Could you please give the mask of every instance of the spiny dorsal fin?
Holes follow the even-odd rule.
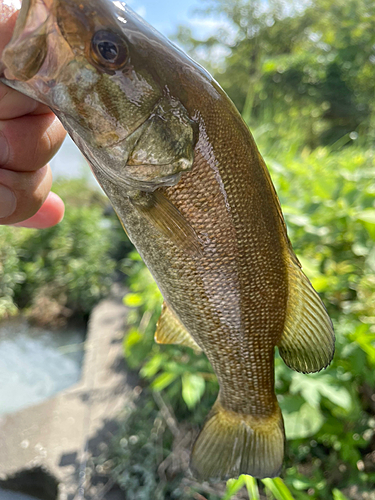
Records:
[[[164,301],[162,308],[162,312],[157,324],[157,329],[155,335],[155,341],[160,344],[180,344],[192,348],[196,351],[201,351],[201,349],[175,315],[170,309]]]
[[[299,372],[306,373],[317,372],[328,366],[333,358],[335,338],[332,324],[324,305],[308,279],[297,264],[290,259],[288,266],[289,284],[289,293],[286,320],[282,337],[278,346],[281,357],[289,367]]]

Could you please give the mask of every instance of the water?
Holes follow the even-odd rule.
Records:
[[[36,498],[22,493],[15,492],[8,490],[4,490],[0,488],[0,499],[3,500],[37,500]]]
[[[92,178],[95,183],[94,178],[87,162],[74,143],[68,135],[59,151],[51,161],[50,163],[54,179],[61,177],[68,178],[79,178],[84,177],[90,179]]]
[[[79,328],[54,331],[30,326],[25,319],[16,319],[0,325],[0,415],[8,414],[41,402],[46,399],[74,384],[80,380],[83,355],[84,330]]]

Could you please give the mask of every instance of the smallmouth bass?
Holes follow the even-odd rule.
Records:
[[[292,369],[306,373],[316,372],[328,366],[334,354],[334,335],[331,322],[319,297],[304,274],[290,244],[278,199],[265,164],[245,123],[225,93],[206,71],[152,28],[121,1],[23,0],[12,39],[4,51],[0,64],[0,79],[8,85],[48,105],[56,114],[90,163],[94,174],[105,191],[129,236],[152,273],[165,299],[155,338],[157,342],[183,344],[204,351],[212,365],[219,381],[220,393],[192,450],[191,468],[201,480],[224,479],[246,473],[260,478],[278,476],[282,465],[285,439],[281,412],[274,392],[274,350],[276,345],[284,361]]]

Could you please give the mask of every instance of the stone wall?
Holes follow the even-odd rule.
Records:
[[[44,500],[104,500],[113,498],[106,477],[99,477],[93,466],[93,459],[103,451],[117,427],[117,418],[126,407],[133,404],[133,390],[137,382],[126,370],[122,348],[122,341],[124,333],[124,322],[127,310],[121,301],[125,291],[115,285],[110,296],[98,304],[92,312],[89,323],[85,345],[85,354],[81,381],[75,385],[40,404],[6,416],[0,419],[0,480],[0,486],[32,494]],[[40,479],[33,483],[30,478],[36,470],[45,474],[44,479]],[[42,487],[45,480],[50,486],[45,492]],[[57,486],[53,490],[53,480]],[[124,498],[120,493],[116,498]]]

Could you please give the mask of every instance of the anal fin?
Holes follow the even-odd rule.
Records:
[[[306,373],[317,372],[328,366],[333,358],[335,338],[333,326],[323,303],[302,270],[291,258],[288,265],[289,285],[289,293],[286,320],[281,340],[278,346],[281,357],[289,367],[299,372]]]
[[[157,329],[155,335],[155,341],[160,344],[180,344],[191,348],[197,351],[201,351],[201,349],[175,315],[170,309],[164,301],[162,308],[162,312],[157,324]]]

